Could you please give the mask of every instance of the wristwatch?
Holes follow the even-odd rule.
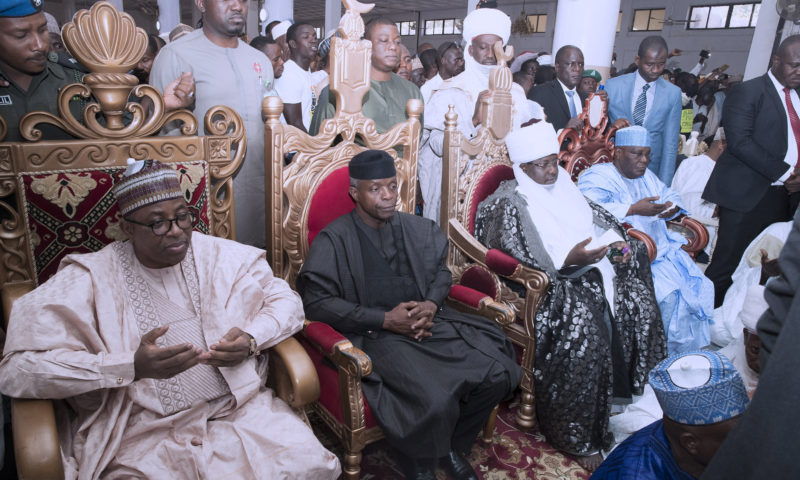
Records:
[[[254,337],[248,333],[244,332],[248,335],[249,339],[249,346],[248,357],[251,357],[257,353],[257,345],[256,341]]]

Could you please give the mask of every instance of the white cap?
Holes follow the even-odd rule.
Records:
[[[550,123],[544,121],[540,121],[529,126],[512,131],[506,136],[505,141],[511,162],[515,164],[523,164],[554,154],[558,154],[560,148],[556,132]]]
[[[472,39],[480,35],[489,34],[497,35],[502,39],[503,45],[507,45],[511,32],[511,20],[509,16],[500,10],[491,8],[482,8],[471,11],[464,19],[462,36],[464,41],[468,44],[472,42]]]
[[[289,28],[292,24],[292,22],[288,20],[284,20],[279,23],[272,28],[271,32],[272,38],[276,40],[280,37],[286,34]]]

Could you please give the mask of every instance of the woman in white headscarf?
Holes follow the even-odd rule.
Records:
[[[558,142],[555,132],[549,124],[540,122],[511,133],[505,138],[516,180],[505,182],[478,207],[475,237],[488,247],[501,250],[525,265],[546,272],[550,284],[535,317],[536,355],[534,369],[537,414],[540,427],[552,446],[575,456],[584,468],[591,470],[601,463],[599,451],[611,446],[613,439],[607,430],[612,401],[629,402],[632,396],[642,394],[648,371],[666,355],[666,338],[655,296],[646,248],[642,243],[629,238],[621,224],[605,210],[583,197],[566,172],[557,165]],[[525,292],[509,282],[510,287],[521,294]]]

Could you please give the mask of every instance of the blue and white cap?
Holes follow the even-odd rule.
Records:
[[[678,423],[688,425],[708,425],[721,422],[739,415],[745,411],[749,400],[743,381],[732,363],[723,355],[717,352],[703,351],[694,351],[674,355],[662,361],[653,368],[649,375],[649,382],[654,391],[664,413],[669,418]]]
[[[615,146],[620,147],[651,147],[648,131],[644,127],[636,125],[638,126],[632,126],[618,130],[615,135]]]

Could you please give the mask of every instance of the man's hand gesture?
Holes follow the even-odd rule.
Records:
[[[141,338],[140,345],[134,355],[135,379],[152,378],[170,378],[198,364],[203,353],[202,349],[195,347],[190,344],[182,344],[163,348],[156,345],[156,340],[167,332],[169,326],[162,326],[149,331]]]
[[[652,196],[643,198],[630,206],[627,215],[632,215],[653,216],[661,213],[672,204],[668,202],[667,204],[659,203],[654,203],[660,196]]]
[[[596,249],[588,250],[585,248],[591,241],[592,237],[589,237],[575,245],[568,254],[564,262],[565,265],[572,265],[585,266],[599,262],[608,251],[608,246],[602,246]]]
[[[476,102],[472,120],[473,126],[478,126],[481,122],[484,100],[488,100],[491,93],[489,90],[485,90],[480,93]]]
[[[232,367],[239,364],[248,358],[250,349],[250,336],[236,326],[228,331],[218,343],[211,345],[209,351],[204,353],[201,357],[201,362],[210,365],[217,367]]]
[[[434,324],[433,320],[436,310],[436,305],[432,302],[428,301],[422,302],[411,301],[401,303],[393,309],[385,314],[383,326],[384,329],[398,334],[407,336],[419,341],[432,335],[430,331]]]

